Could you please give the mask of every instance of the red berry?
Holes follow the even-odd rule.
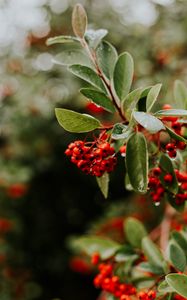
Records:
[[[145,292],[139,292],[138,295],[139,300],[147,300],[147,293]]]
[[[120,147],[120,150],[119,150],[121,154],[121,156],[123,156],[124,157],[126,153],[126,145],[122,145],[124,146]]]
[[[157,168],[155,168],[152,170],[154,175],[157,176],[159,176],[161,174],[161,170],[158,166]]]
[[[149,291],[147,295],[149,300],[154,300],[156,297],[156,292],[152,290],[150,291]]]
[[[171,126],[173,129],[178,131],[181,130],[181,123],[175,121],[174,123],[173,121]]]
[[[98,265],[99,261],[100,261],[100,257],[99,252],[98,254],[97,252],[93,254],[91,258],[91,263],[94,265]]]
[[[169,150],[169,152],[173,151],[176,147],[174,143],[168,143],[165,147],[168,152]]]
[[[156,194],[155,195],[154,194],[152,198],[154,202],[160,202],[161,198],[160,199],[160,195]]]
[[[183,190],[187,190],[187,182],[183,182],[185,183],[182,183],[181,187]]]
[[[174,177],[170,174],[166,174],[164,177],[164,181],[169,184],[170,183],[172,182],[173,178]]]
[[[173,151],[168,152],[169,157],[174,158],[176,157],[177,153],[174,149]]]
[[[159,179],[154,177],[150,177],[149,180],[149,187],[156,187],[159,183]]]
[[[186,143],[182,141],[177,141],[176,145],[177,149],[182,150],[184,150],[186,147]]]

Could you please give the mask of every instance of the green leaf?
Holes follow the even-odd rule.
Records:
[[[128,52],[124,52],[119,56],[115,66],[114,73],[114,86],[116,93],[121,101],[122,100],[123,100],[129,92],[130,90],[133,78],[134,68],[133,58],[131,56]]]
[[[153,134],[158,132],[162,130],[165,130],[165,128],[163,124],[160,120],[153,116],[147,113],[141,112],[133,112],[133,116],[136,121],[143,127],[148,131]]]
[[[181,136],[177,134],[172,130],[168,127],[166,126],[165,125],[166,130],[172,139],[185,142],[186,144],[187,142],[187,140]]]
[[[187,298],[187,275],[182,274],[178,274],[174,273],[173,274],[169,274],[166,276],[166,280],[169,285],[170,286],[180,295],[186,298]]]
[[[170,293],[174,292],[173,288],[170,286],[168,284],[166,280],[164,280],[159,284],[158,288],[158,292],[166,294],[164,293]]]
[[[83,94],[83,95],[89,99],[90,99],[98,105],[101,106],[108,111],[113,113],[115,112],[115,108],[113,104],[111,99],[102,92],[92,89],[88,88],[84,88],[79,91]]]
[[[87,30],[85,34],[85,38],[91,48],[96,49],[98,45],[99,45],[101,41],[108,33],[109,32],[105,29],[94,30],[90,29],[91,30]]]
[[[142,241],[142,248],[144,253],[151,265],[158,267],[163,268],[163,265],[164,259],[160,250],[157,246],[157,245],[153,243],[151,239],[148,237],[144,237]]]
[[[126,125],[120,123],[116,123],[113,128],[112,133],[111,135],[112,139],[118,140],[130,138],[128,137],[130,136],[132,132],[132,128],[130,126],[126,126]]]
[[[110,178],[109,180],[109,175],[106,171],[101,177],[96,177],[97,182],[100,189],[105,198],[109,197],[108,196],[109,182]]]
[[[109,43],[105,41],[103,41],[98,47],[96,51],[96,55],[99,67],[101,68],[106,77],[110,79],[113,77],[113,73],[116,61],[117,61],[118,55],[116,49]]]
[[[159,275],[163,274],[163,268],[151,265],[151,264],[147,262],[143,262],[139,264],[138,263],[138,268],[142,269],[143,271],[148,272]]]
[[[132,247],[128,245],[126,245],[122,246],[116,253],[115,256],[115,261],[118,262],[126,262],[130,260],[131,260],[135,261],[134,260],[138,259],[139,256],[133,251]]]
[[[142,223],[138,220],[134,218],[130,217],[126,219],[124,223],[124,228],[127,239],[132,246],[139,248],[141,248],[141,242],[144,237],[147,236],[147,232],[145,228]]]
[[[101,126],[100,122],[98,120],[91,116],[90,115],[82,114],[66,109],[58,108],[56,108],[55,111],[56,116],[59,123],[64,129],[71,132],[75,132],[79,133],[84,132],[88,132],[93,130]]]
[[[171,234],[172,239],[183,249],[186,254],[187,257],[187,240],[183,234],[177,231],[173,231]]]
[[[80,238],[75,241],[74,242],[74,246],[89,255],[93,255],[96,251],[97,252],[100,254],[102,260],[108,259],[109,258],[114,255],[121,245],[114,241],[106,238],[102,236],[103,237],[95,236],[86,236]]]
[[[102,82],[102,81],[98,75],[90,68],[85,66],[79,65],[75,64],[77,65],[72,65],[68,68],[70,72],[71,72],[78,77],[84,80],[92,85],[97,88],[105,92],[106,92],[106,90]]]
[[[142,93],[143,88],[138,88],[127,95],[122,102],[121,106],[124,113],[128,120],[132,119],[131,118],[132,111],[134,110],[139,100]]]
[[[148,153],[147,146],[145,138],[143,134],[138,132],[131,135],[129,139],[128,138],[126,153],[126,167],[130,182],[134,190],[141,193],[146,193],[147,189],[148,177]]]
[[[185,270],[186,264],[186,257],[184,252],[179,245],[171,241],[169,244],[169,258],[174,267],[179,271],[183,272]]]
[[[87,25],[87,16],[86,12],[84,8],[81,4],[76,4],[74,7],[72,15],[72,27],[74,32],[76,36],[82,39],[83,38],[86,31]]]
[[[187,89],[183,82],[179,80],[176,80],[174,84],[174,99],[176,103],[177,105],[178,103],[178,107],[182,108],[187,109]]]
[[[169,116],[176,116],[183,117],[187,116],[187,110],[179,109],[169,109],[167,110],[163,110],[157,111],[154,115],[158,117]]]
[[[167,155],[163,154],[162,153],[159,164],[162,170],[162,172],[160,176],[161,181],[165,188],[171,192],[171,193],[176,194],[177,194],[178,190],[178,182],[175,173],[173,165],[171,160]],[[169,184],[164,181],[164,176],[168,173],[172,175],[172,183]]]
[[[90,61],[88,57],[82,49],[72,48],[74,49],[67,49],[63,50],[60,54],[58,54],[53,58],[53,62],[56,64],[62,65],[63,66],[67,66],[75,64],[79,64],[89,66],[91,65]]]
[[[142,93],[141,94],[141,98],[147,98],[147,96],[150,90],[151,90],[153,86],[149,86],[145,88],[144,88]]]
[[[67,43],[78,42],[79,44],[79,39],[75,37],[71,36],[66,36],[60,35],[62,36],[57,36],[50,38],[48,38],[46,43],[49,47],[49,45],[58,44],[62,44]]]
[[[150,112],[152,108],[156,101],[160,91],[162,84],[157,84],[151,88],[147,96],[146,104],[146,108],[147,112]]]

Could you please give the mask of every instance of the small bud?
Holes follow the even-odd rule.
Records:
[[[76,36],[82,39],[83,38],[86,31],[87,25],[87,16],[86,12],[84,8],[81,4],[76,4],[73,10],[72,17],[72,24],[73,30]]]

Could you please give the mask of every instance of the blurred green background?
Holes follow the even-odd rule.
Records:
[[[128,205],[127,193],[123,186],[123,159],[119,158],[118,167],[112,176],[109,196],[109,200],[104,200],[93,178],[83,174],[72,165],[64,155],[67,144],[81,136],[67,133],[58,125],[54,115],[54,107],[65,107],[90,113],[88,103],[78,92],[81,82],[68,73],[65,67],[54,64],[52,58],[62,50],[62,45],[47,47],[45,43],[47,38],[58,35],[72,35],[71,13],[76,0],[0,0],[0,170],[0,300],[50,299],[87,300],[96,299],[97,293],[92,286],[92,277],[74,272],[69,265],[69,260],[72,254],[68,246],[68,236],[84,233],[95,220],[105,218],[107,206],[111,206],[107,213],[120,215]],[[172,87],[175,79],[181,79],[187,82],[187,4],[185,0],[85,0],[80,2],[84,5],[89,17],[89,27],[93,29],[106,28],[109,32],[107,38],[120,52],[129,51],[135,59],[135,86],[144,86],[163,82],[160,102],[173,102]],[[108,113],[101,113],[97,116],[107,122],[109,118]]]

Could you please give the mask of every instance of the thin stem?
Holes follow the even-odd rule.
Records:
[[[124,116],[120,106],[118,106],[117,100],[116,100],[112,90],[112,88],[109,81],[105,78],[105,76],[99,66],[97,62],[96,56],[94,52],[90,50],[90,49],[85,39],[83,39],[80,41],[83,47],[87,52],[96,69],[98,75],[102,80],[104,83],[107,89],[112,101],[118,112],[122,120],[126,121],[126,120],[125,116]]]

